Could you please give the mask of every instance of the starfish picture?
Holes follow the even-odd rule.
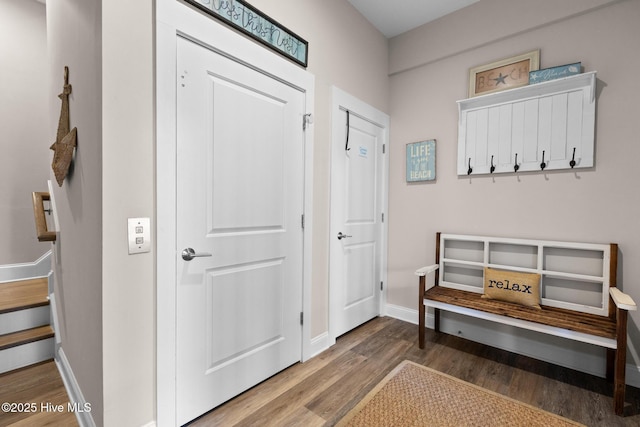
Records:
[[[500,73],[500,75],[496,78],[492,79],[492,80],[496,81],[496,86],[501,83],[504,84],[506,84],[505,80],[507,76],[508,75],[502,75],[502,73]]]
[[[67,176],[72,159],[74,150],[77,144],[77,128],[70,129],[69,106],[69,95],[72,91],[72,87],[68,82],[68,77],[69,71],[67,65],[64,68],[64,81],[63,92],[58,96],[62,100],[61,111],[57,132],[56,141],[51,145],[50,149],[54,151],[52,166],[57,183],[61,187],[66,176]]]

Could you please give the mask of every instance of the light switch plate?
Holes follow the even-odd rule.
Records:
[[[150,218],[128,218],[128,242],[129,254],[150,252],[151,246]]]

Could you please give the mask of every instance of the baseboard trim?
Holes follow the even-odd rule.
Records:
[[[418,325],[418,311],[404,307],[391,304],[386,304],[386,312],[387,316],[410,323]],[[431,325],[427,325],[433,327],[433,318],[431,315]],[[426,315],[426,319],[429,320],[430,315]]]
[[[71,404],[80,409],[89,408],[90,404],[85,399],[78,384],[68,360],[64,352],[63,348],[59,348],[56,354],[55,361],[68,394]],[[93,419],[90,411],[76,411],[75,414],[79,424],[82,427],[96,427],[96,423]]]
[[[335,344],[335,340],[331,340],[327,331],[311,339],[310,348],[310,356],[302,361],[304,362],[318,355],[329,348]]]
[[[31,279],[36,278],[47,277],[51,270],[51,259],[52,253],[50,249],[37,260],[33,262],[15,264],[1,265],[0,268],[0,283],[14,281]]]
[[[537,359],[541,359],[539,356],[519,349],[512,345],[500,344],[503,343],[513,343],[514,339],[491,339],[500,334],[494,332],[492,337],[481,337],[478,339],[470,339],[469,334],[465,334],[465,338],[511,352],[525,355]],[[386,309],[387,316],[418,325],[418,310],[411,309],[397,305],[387,304]],[[626,384],[636,387],[640,387],[640,366],[627,363],[626,368]],[[601,373],[593,372],[588,372],[583,368],[571,363],[563,363],[562,366],[579,371],[601,376]],[[425,317],[426,326],[432,329],[434,324],[434,318],[432,312],[428,311]],[[454,334],[456,328],[450,328],[453,330],[446,330],[444,327],[442,332]],[[552,363],[561,365],[556,360],[546,359],[546,361]],[[604,358],[602,358],[602,366],[604,366]],[[565,360],[571,360],[570,357]],[[509,338],[514,338],[510,335]]]

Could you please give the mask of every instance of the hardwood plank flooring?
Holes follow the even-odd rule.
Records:
[[[375,319],[339,338],[336,345],[309,361],[296,364],[192,422],[189,426],[296,426],[309,427],[332,426],[365,396],[391,370],[403,360],[411,360],[526,403],[591,426],[640,426],[640,389],[627,386],[625,417],[615,417],[612,407],[612,385],[603,379],[479,344],[453,336],[428,331],[425,350],[418,349],[416,325],[385,317]],[[47,402],[66,405],[68,398],[54,362],[50,361],[0,375],[0,402]],[[66,411],[61,414],[38,411],[34,414],[0,412],[0,426],[78,426],[75,415]]]
[[[336,345],[307,362],[296,364],[190,423],[190,427],[227,426],[332,426],[354,406],[391,370],[400,362],[408,359],[526,403],[591,426],[640,426],[640,389],[627,386],[625,416],[617,418],[612,409],[612,385],[604,379],[493,348],[454,336],[427,331],[426,349],[418,349],[416,325],[385,317],[375,319],[339,338]]]
[[[5,403],[23,404],[22,408],[14,407],[12,411],[0,410],[0,426],[27,426],[31,427],[48,426],[72,427],[78,425],[75,414],[67,410],[67,405],[69,401],[67,393],[54,361],[47,361],[6,373],[0,375],[0,404]],[[59,409],[62,404],[62,411],[54,412],[53,408]],[[28,411],[17,409],[24,409],[24,404],[27,404]]]

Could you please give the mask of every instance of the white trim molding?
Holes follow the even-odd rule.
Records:
[[[383,285],[381,290],[377,290],[380,294],[380,301],[378,309],[378,315],[382,316],[386,314],[388,248],[388,228],[389,170],[389,140],[390,119],[389,115],[368,104],[336,86],[331,86],[332,97],[331,110],[331,167],[333,171],[335,160],[335,142],[343,144],[344,122],[341,118],[345,110],[374,125],[382,130],[383,148],[381,171],[381,186],[379,194],[381,198],[380,213],[385,216],[381,221],[381,225],[378,243],[381,248],[379,258],[379,268],[380,280]],[[339,320],[335,313],[341,310],[341,304],[339,294],[335,288],[340,285],[331,272],[335,270],[329,265],[330,276],[329,281],[329,337],[334,343],[340,331]],[[331,228],[336,222],[336,212],[334,206],[334,199],[341,196],[335,194],[336,184],[333,180],[330,184],[330,235],[334,236],[338,234]],[[332,254],[330,246],[329,258],[331,264]]]
[[[309,351],[310,353],[308,358],[303,361],[305,361],[318,355],[331,347],[336,343],[336,339],[330,339],[328,331],[313,338],[310,345]]]
[[[50,249],[34,262],[21,263],[4,265],[0,266],[0,283],[37,278],[47,277],[51,271],[51,260],[52,252]]]
[[[55,362],[61,376],[71,404],[76,410],[74,411],[79,424],[82,427],[95,427],[96,425],[91,414],[91,403],[87,402],[84,397],[67,358],[62,348],[61,348],[56,352]]]

